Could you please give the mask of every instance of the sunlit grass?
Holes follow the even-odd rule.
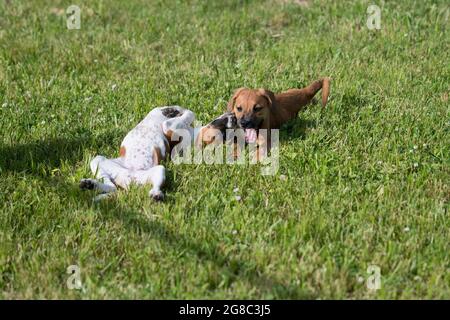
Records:
[[[448,4],[444,1],[388,1],[382,8],[382,29],[374,32],[366,29],[368,1],[289,1],[79,1],[82,19],[80,30],[67,30],[64,12],[72,1],[1,1],[0,7],[0,296],[4,298],[411,298],[450,298],[449,247],[449,85]],[[148,191],[136,188],[102,204],[92,204],[92,193],[78,191],[78,180],[91,176],[87,165],[94,155],[116,156],[123,136],[155,106],[178,104],[192,109],[203,123],[222,113],[233,90],[241,86],[264,87],[277,91],[305,85],[322,76],[332,76],[331,99],[326,109],[310,108],[281,131],[280,170],[276,176],[262,176],[257,166],[167,165],[169,179],[165,203],[155,203],[147,196]],[[80,265],[83,291],[69,290],[66,285],[68,265]],[[367,269],[371,264],[381,267],[381,289],[372,292],[366,287]]]

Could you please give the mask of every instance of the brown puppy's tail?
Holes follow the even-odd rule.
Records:
[[[305,88],[299,89],[290,89],[275,95],[275,107],[271,119],[271,127],[276,128],[293,118],[297,117],[298,112],[311,103],[316,93],[322,88],[322,105],[325,106],[328,100],[330,89],[330,78],[323,78],[323,79],[315,81]]]
[[[330,90],[330,78],[326,77],[325,78],[318,80],[315,81],[311,84],[303,89],[304,93],[307,98],[307,100],[312,100],[316,93],[321,89],[322,89],[322,105],[324,108],[327,103]]]
[[[330,89],[330,78],[327,77],[320,80],[322,83],[322,105],[324,108],[327,103],[329,95]]]
[[[316,93],[322,88],[322,105],[325,106],[327,102],[330,90],[330,78],[323,78],[323,79],[315,81],[308,86],[304,88],[300,89],[291,89],[281,93],[275,95],[276,104],[283,109],[292,114],[292,116],[296,116],[297,112],[312,101]]]

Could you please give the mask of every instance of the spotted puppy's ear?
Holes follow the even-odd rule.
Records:
[[[234,106],[235,106],[235,102],[240,93],[245,89],[247,89],[244,87],[240,87],[242,88],[237,89],[234,93],[232,97],[229,101],[227,107],[227,111],[229,112],[233,112]]]
[[[219,117],[214,120],[210,123],[208,125],[214,128],[224,131],[227,129],[233,129],[237,128],[237,120],[235,114],[231,112],[226,112]]]
[[[260,89],[259,88],[258,93],[267,100],[270,108],[272,109],[276,107],[276,102],[274,93],[272,91],[264,89]]]

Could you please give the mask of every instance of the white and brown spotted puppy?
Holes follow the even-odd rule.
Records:
[[[133,183],[140,185],[152,184],[152,188],[149,193],[152,198],[156,200],[161,200],[165,197],[161,189],[165,179],[165,168],[159,163],[170,154],[171,149],[174,145],[170,139],[172,132],[178,129],[189,129],[192,131],[191,125],[194,120],[195,116],[193,112],[178,106],[171,106],[169,107],[161,107],[153,109],[138,125],[127,134],[120,146],[120,155],[118,158],[108,159],[102,156],[97,156],[91,161],[90,166],[93,173],[97,179],[82,179],[79,186],[83,189],[95,189],[103,193],[96,199],[101,199],[104,195],[117,191],[118,186],[126,190]]]

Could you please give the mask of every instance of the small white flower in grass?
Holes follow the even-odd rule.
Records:
[[[102,108],[100,108],[96,111],[99,113],[101,113],[103,111]]]
[[[384,188],[385,187],[381,186],[378,191],[377,194],[379,197],[383,196],[384,194]]]
[[[46,123],[44,119],[41,123],[42,125],[46,125],[44,124]]]
[[[113,84],[111,87],[112,91],[116,90],[117,86],[117,84]]]
[[[92,97],[86,97],[85,100],[86,102],[90,102],[92,99]]]
[[[417,144],[416,146],[415,144],[413,147],[414,150],[417,150],[418,148]]]
[[[233,192],[236,193],[239,191],[239,188],[237,187],[233,189]]]
[[[242,196],[236,195],[235,197],[236,201],[241,201],[242,198],[240,197]]]
[[[8,106],[8,102],[7,104],[6,102],[2,104],[2,107],[5,108]]]
[[[413,164],[414,169],[415,168],[418,168],[419,164],[417,162]]]
[[[412,153],[415,151],[412,149],[410,149],[409,152]]]
[[[287,176],[282,174],[281,176],[280,174],[280,178],[282,181],[286,181],[287,180]]]
[[[237,230],[232,230],[232,235],[236,235],[238,233]]]
[[[358,276],[357,278],[357,282],[359,283],[363,283],[365,280],[362,276]]]
[[[409,232],[410,230],[410,228],[408,227],[406,227],[402,230],[405,232]]]
[[[425,142],[423,145],[423,148],[427,148],[427,144]]]
[[[377,161],[377,164],[380,165],[382,164],[382,161],[378,160],[380,161]]]

